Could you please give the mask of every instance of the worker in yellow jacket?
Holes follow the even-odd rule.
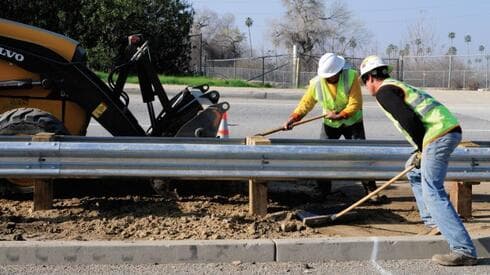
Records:
[[[312,110],[317,103],[320,103],[326,116],[323,121],[323,129],[321,133],[321,138],[326,139],[340,139],[343,135],[345,139],[365,139],[365,134],[362,113],[362,95],[357,71],[354,69],[345,68],[345,59],[333,53],[326,53],[320,58],[317,72],[317,76],[310,80],[308,88],[297,106],[286,121],[283,126],[287,130],[292,129],[293,123],[300,121],[304,116]],[[367,193],[376,189],[376,185],[374,181],[366,181],[363,185]],[[329,184],[329,181],[327,181],[320,184]]]

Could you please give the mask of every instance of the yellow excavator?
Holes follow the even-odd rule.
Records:
[[[106,83],[87,67],[85,51],[78,42],[65,36],[39,28],[0,18],[0,135],[31,135],[41,132],[50,132],[60,135],[85,135],[90,119],[94,119],[111,134],[117,136],[215,137],[223,114],[230,108],[227,102],[219,102],[220,94],[216,91],[210,91],[208,85],[186,88],[170,99],[163,87],[151,62],[148,42],[140,35],[129,35],[124,59],[111,72]],[[128,108],[129,98],[123,88],[128,76],[133,70],[137,73],[143,103],[147,105],[148,112],[151,124],[147,130],[143,128]],[[16,181],[18,185],[32,185],[28,181]],[[162,105],[157,108],[152,104],[156,101]]]

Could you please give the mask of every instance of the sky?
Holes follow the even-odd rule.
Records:
[[[424,17],[424,22],[432,29],[439,47],[447,49],[449,43],[448,32],[455,32],[456,36],[452,44],[458,49],[458,54],[467,54],[467,46],[464,42],[464,35],[471,35],[470,54],[478,54],[478,45],[484,45],[487,53],[490,52],[490,0],[435,0],[431,1],[421,0],[402,1],[398,0],[342,0],[358,21],[362,22],[371,35],[370,54],[384,54],[387,45],[391,43],[400,46],[408,37],[407,33],[409,27]],[[267,31],[272,19],[280,19],[285,12],[281,0],[190,0],[193,6],[197,10],[205,8],[212,10],[220,14],[230,13],[234,15],[236,24],[248,37],[248,30],[244,23],[247,17],[251,17],[254,21],[251,29],[252,35],[252,44],[255,51],[266,51],[273,48],[267,38]]]

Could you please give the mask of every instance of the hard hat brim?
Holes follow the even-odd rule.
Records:
[[[325,78],[329,78],[334,76],[340,72],[343,68],[345,64],[345,59],[341,56],[336,56],[336,57],[339,61],[336,65],[335,71],[329,73],[325,72],[320,72],[320,70],[317,71],[317,75],[320,77]]]
[[[367,71],[363,74],[360,75],[360,77],[361,77],[374,70],[380,67],[386,66],[388,70],[387,72],[390,73],[393,71],[393,66],[388,64],[385,64],[381,65],[371,69],[372,70]]]

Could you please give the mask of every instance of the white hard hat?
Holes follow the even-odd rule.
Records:
[[[376,68],[385,66],[388,68],[388,72],[386,73],[390,73],[392,70],[392,66],[385,63],[380,57],[373,55],[366,57],[362,62],[360,66],[360,73],[361,77],[365,74],[371,71]]]
[[[331,77],[337,74],[343,67],[345,63],[345,59],[344,58],[333,53],[326,53],[320,58],[317,72],[319,77],[327,78]]]

